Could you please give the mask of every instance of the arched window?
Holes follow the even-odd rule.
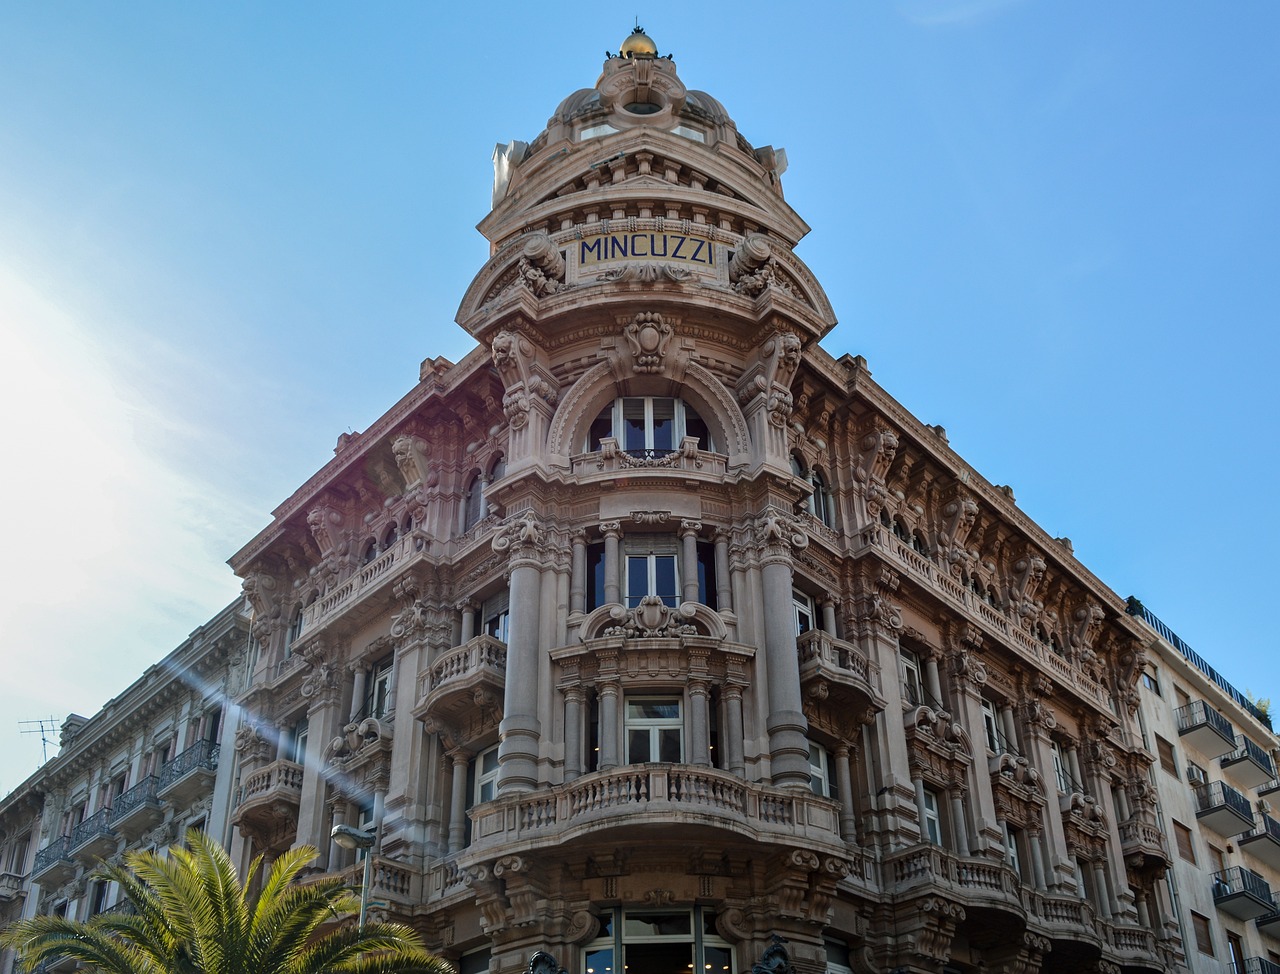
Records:
[[[499,454],[497,458],[493,461],[488,478],[488,483],[492,484],[505,476],[506,470],[505,455]]]
[[[483,516],[484,498],[484,480],[481,474],[477,473],[468,484],[465,501],[464,522],[464,531],[469,530],[475,526]]]
[[[916,552],[927,557],[928,555],[928,548],[927,543],[919,530],[915,530],[912,534],[911,539],[911,545]]]
[[[387,529],[383,537],[382,546],[382,550],[388,550],[396,543],[399,537],[399,529],[397,524],[393,521]]]
[[[378,546],[376,539],[370,539],[365,548],[362,563],[366,565],[375,560],[379,553]]]
[[[811,481],[813,488],[812,501],[813,513],[828,527],[835,528],[835,510],[834,499],[831,494],[825,478],[820,470],[815,467],[812,472]]]
[[[300,637],[303,625],[303,608],[300,603],[295,609],[291,617],[289,626],[286,633],[285,646],[285,654],[287,658],[291,654],[293,643]]]
[[[907,543],[911,543],[911,537],[900,518],[894,516],[892,523],[892,528],[894,536],[899,540]]]
[[[603,409],[589,428],[586,448],[588,452],[600,451],[603,438],[612,437],[617,440],[619,448],[632,456],[647,457],[662,456],[680,448],[684,437],[693,437],[698,440],[698,449],[710,451],[714,450],[707,425],[691,405],[678,398],[658,397],[628,397],[618,399]]]

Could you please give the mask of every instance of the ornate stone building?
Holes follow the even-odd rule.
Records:
[[[71,714],[62,725],[59,753],[0,802],[0,924],[39,912],[83,919],[116,908],[119,891],[114,884],[93,877],[100,860],[117,860],[126,850],[165,849],[191,828],[201,828],[218,837],[226,836],[231,799],[231,762],[221,760],[221,742],[227,725],[233,725],[237,714],[225,704],[244,690],[249,618],[241,599],[203,625],[91,718]],[[14,963],[11,951],[0,952],[0,973],[11,974]]]
[[[321,869],[355,872],[359,864],[327,838],[334,823],[373,827],[377,908],[415,924],[464,971],[518,972],[542,949],[573,973],[748,971],[777,934],[800,972],[1165,972],[1186,962],[1166,875],[1170,860],[1150,786],[1153,758],[1136,719],[1149,634],[1114,593],[1016,507],[1011,490],[991,484],[874,382],[865,361],[820,346],[836,320],[820,285],[792,249],[809,229],[783,198],[784,152],[748,142],[715,97],[683,86],[674,63],[636,32],[594,84],[565,98],[536,139],[497,147],[493,209],[480,225],[492,253],[464,294],[456,320],[478,343],[462,361],[426,360],[419,383],[365,432],[341,437],[334,457],[275,511],[273,522],[231,560],[253,606],[256,655],[235,745],[234,847],[241,862],[306,842],[322,848]]]

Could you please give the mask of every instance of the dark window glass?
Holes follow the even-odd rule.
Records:
[[[699,592],[698,598],[701,603],[713,609],[718,609],[717,595],[718,585],[715,567],[715,554],[714,543],[699,541],[697,545],[697,555],[698,563],[697,568]]]
[[[708,426],[691,405],[686,402],[684,406],[685,420],[685,436],[697,437],[700,450],[712,450]]]
[[[601,439],[612,435],[612,425],[613,403],[606,406],[592,423],[589,432],[589,442],[588,447],[590,452],[595,452],[601,450]]]
[[[589,611],[605,604],[605,549],[602,543],[589,545],[587,553],[587,573],[589,581],[587,610]]]
[[[668,453],[675,448],[675,400],[667,398],[656,398],[652,400],[653,420],[653,438],[652,447],[655,453]]]
[[[645,439],[645,400],[638,398],[623,399],[622,412],[623,426],[622,435],[622,448],[631,454],[643,454],[646,448]]]

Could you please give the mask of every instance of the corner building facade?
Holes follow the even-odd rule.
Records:
[[[417,927],[464,971],[518,972],[542,949],[574,974],[747,972],[780,935],[798,971],[1164,971],[1183,958],[1162,875],[1170,862],[1147,783],[1152,759],[1136,729],[1142,631],[1114,593],[949,448],[943,429],[922,424],[874,383],[861,357],[834,358],[818,344],[836,322],[821,286],[792,250],[809,229],[782,197],[783,151],[748,144],[716,98],[683,86],[673,63],[636,32],[592,87],[568,96],[534,141],[497,147],[493,211],[479,224],[493,251],[464,295],[457,319],[479,345],[459,363],[426,360],[419,384],[365,432],[341,438],[334,458],[275,512],[273,523],[231,560],[254,607],[255,662],[236,742],[235,849],[242,861],[306,842],[322,848],[321,868],[356,875],[360,865],[327,838],[334,823],[377,827],[373,899]]]

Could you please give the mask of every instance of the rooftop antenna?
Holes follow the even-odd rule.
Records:
[[[57,721],[55,717],[51,717],[32,720],[19,721],[20,733],[29,735],[34,734],[40,734],[42,749],[42,764],[48,762],[48,746],[55,743],[51,738],[57,727]]]

